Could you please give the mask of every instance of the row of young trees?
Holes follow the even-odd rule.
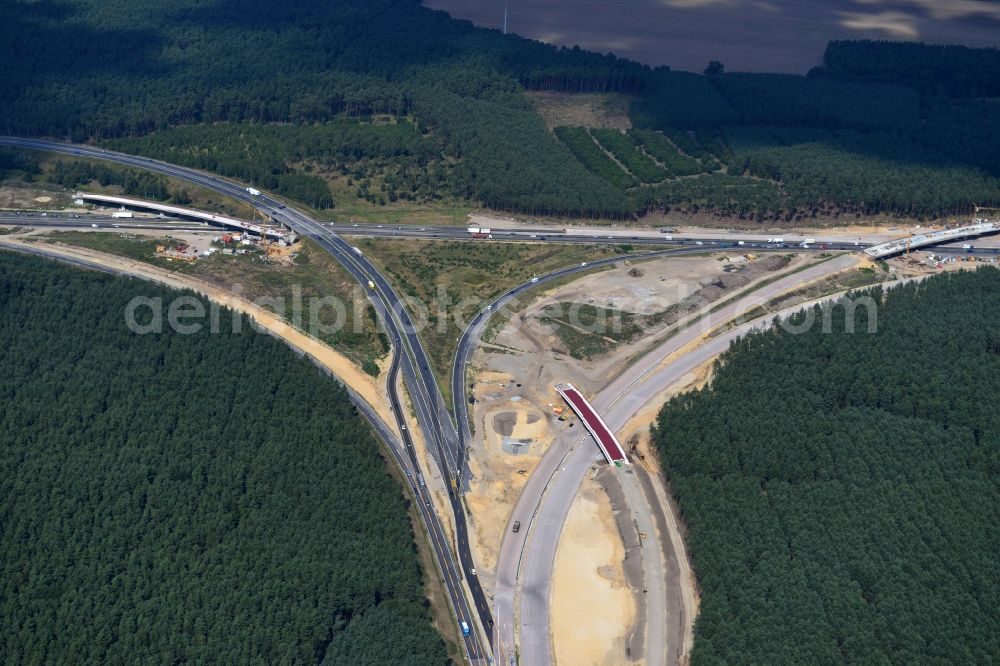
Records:
[[[703,172],[705,168],[701,162],[679,152],[675,144],[668,140],[663,134],[649,130],[633,129],[629,131],[629,137],[648,154],[655,158],[660,164],[664,165],[670,176],[676,177],[696,175]]]
[[[924,282],[871,293],[871,308],[816,310],[811,328],[802,314],[789,326],[741,338],[721,357],[709,387],[670,400],[660,412],[653,437],[688,530],[687,541],[701,588],[701,601],[691,662],[693,666],[724,663],[811,664],[989,664],[999,655],[1000,578],[996,574],[996,546],[1000,537],[1000,413],[993,407],[1000,394],[1000,271],[989,269],[936,276]]]
[[[752,127],[728,128],[718,135],[706,131],[696,135],[673,129],[662,134],[648,130],[630,130],[630,139],[616,130],[588,130],[577,127],[558,127],[555,132],[585,168],[614,186],[627,191],[632,210],[638,215],[655,210],[705,210],[728,215],[778,217],[796,216],[807,210],[809,215],[870,214],[891,213],[921,219],[935,218],[949,214],[970,214],[976,205],[991,206],[1000,203],[1000,180],[901,135],[792,127]],[[713,155],[702,146],[705,141],[726,161],[726,174],[690,178],[720,168]],[[592,140],[592,134],[632,173],[642,177],[635,179],[606,155]],[[635,149],[632,142],[660,161],[669,172],[670,180],[663,182],[668,174]],[[699,155],[699,162],[677,151],[681,145],[685,153]],[[635,161],[640,156],[646,164]]]
[[[255,333],[240,315],[223,310],[215,333],[207,316],[199,333],[184,335],[170,331],[138,335],[126,326],[127,305],[136,297],[162,299],[163,308],[181,294],[144,283],[69,269],[44,260],[0,252],[0,432],[0,562],[0,662],[162,663],[447,664],[445,646],[430,624],[408,511],[400,489],[388,474],[371,429],[351,405],[344,389],[269,336]],[[137,321],[150,324],[153,315],[141,306]]]
[[[478,201],[490,208],[511,210],[529,214],[563,213],[587,217],[626,217],[632,215],[624,193],[583,168],[566,148],[548,131],[540,118],[527,108],[512,108],[505,104],[486,99],[474,99],[449,93],[421,100],[421,105],[433,110],[437,131],[447,145],[446,154],[456,160],[453,178],[457,195],[469,200]]]
[[[642,183],[655,183],[663,181],[668,175],[666,171],[646,155],[639,151],[634,144],[627,136],[616,129],[599,128],[591,130],[591,135],[599,142],[602,147],[613,155],[617,160],[623,166]]]
[[[554,129],[556,135],[579,162],[591,172],[619,188],[624,189],[632,187],[638,184],[635,178],[628,174],[595,143],[589,131],[582,127],[561,126]]]

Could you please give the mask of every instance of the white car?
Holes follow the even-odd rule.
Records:
[[[587,262],[583,262],[579,265],[582,267],[586,267],[588,264]]]

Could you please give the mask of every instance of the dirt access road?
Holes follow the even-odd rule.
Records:
[[[140,262],[105,253],[60,244],[30,243],[12,236],[0,236],[0,247],[42,249],[51,254],[72,259],[82,259],[121,273],[138,277],[180,290],[192,290],[221,305],[246,314],[261,328],[271,332],[295,348],[305,352],[357,393],[377,412],[382,421],[395,431],[395,420],[389,410],[384,381],[377,381],[340,353],[295,328],[271,312],[245,299],[196,279]]]
[[[472,544],[481,582],[489,591],[493,586],[493,572],[504,529],[517,498],[544,452],[551,446],[568,447],[575,437],[574,420],[560,422],[553,413],[553,404],[563,404],[554,391],[553,384],[568,380],[591,396],[671,332],[673,323],[691,313],[733,296],[763,280],[771,279],[816,260],[810,256],[767,256],[756,261],[734,264],[716,257],[688,256],[627,263],[572,279],[570,283],[530,293],[531,305],[517,307],[517,312],[506,325],[497,313],[499,332],[477,347],[470,366],[469,387],[475,403],[471,410],[474,437],[469,448],[470,487],[464,498],[467,503]],[[568,303],[604,308],[609,306],[623,312],[645,314],[669,313],[642,334],[614,343],[608,351],[592,359],[572,358],[567,341],[559,338],[545,321],[552,310]]]
[[[599,455],[587,438],[579,438],[568,451],[565,447],[549,447],[520,496],[510,518],[522,522],[521,532],[505,531],[499,557],[495,595],[497,626],[500,640],[512,645],[516,633],[523,662],[535,665],[551,663],[551,632],[550,589],[557,545],[567,516],[580,483]],[[676,663],[690,651],[694,613],[693,575],[679,535],[658,535],[655,507],[649,505],[636,474],[621,474],[624,484],[637,486],[627,493],[641,532],[661,537],[648,540],[642,556],[646,590],[646,663]],[[726,347],[735,334],[720,335],[698,348],[706,333],[699,325],[684,329],[646,355],[591,399],[612,428],[619,429],[639,410],[669,387]],[[846,255],[809,268],[776,281],[721,308],[712,319],[721,322],[798,285],[847,268],[857,260]],[[519,619],[514,622],[515,586],[518,581]],[[681,356],[679,352],[693,344],[696,350]],[[666,566],[668,561],[678,563],[672,570]],[[672,578],[664,581],[664,573]]]

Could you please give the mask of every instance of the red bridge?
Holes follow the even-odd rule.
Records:
[[[566,401],[579,417],[587,429],[594,438],[608,462],[617,466],[629,463],[624,450],[611,430],[582,394],[570,383],[555,385],[556,390]]]

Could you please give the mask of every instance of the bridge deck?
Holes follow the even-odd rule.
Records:
[[[981,219],[977,219],[973,225],[920,234],[871,246],[865,249],[864,253],[874,259],[895,255],[906,251],[940,243],[977,236],[1000,232],[1000,224]]]
[[[252,232],[262,236],[266,235],[279,240],[287,240],[295,235],[283,228],[258,224],[225,216],[208,213],[194,209],[131,198],[114,196],[83,193],[78,193],[76,196],[86,201],[91,201],[96,203],[113,204],[156,211],[201,220],[226,227],[234,228]]]
[[[587,429],[591,433],[608,462],[616,465],[629,464],[625,451],[611,430],[582,394],[570,383],[558,384],[554,387],[577,414]]]

